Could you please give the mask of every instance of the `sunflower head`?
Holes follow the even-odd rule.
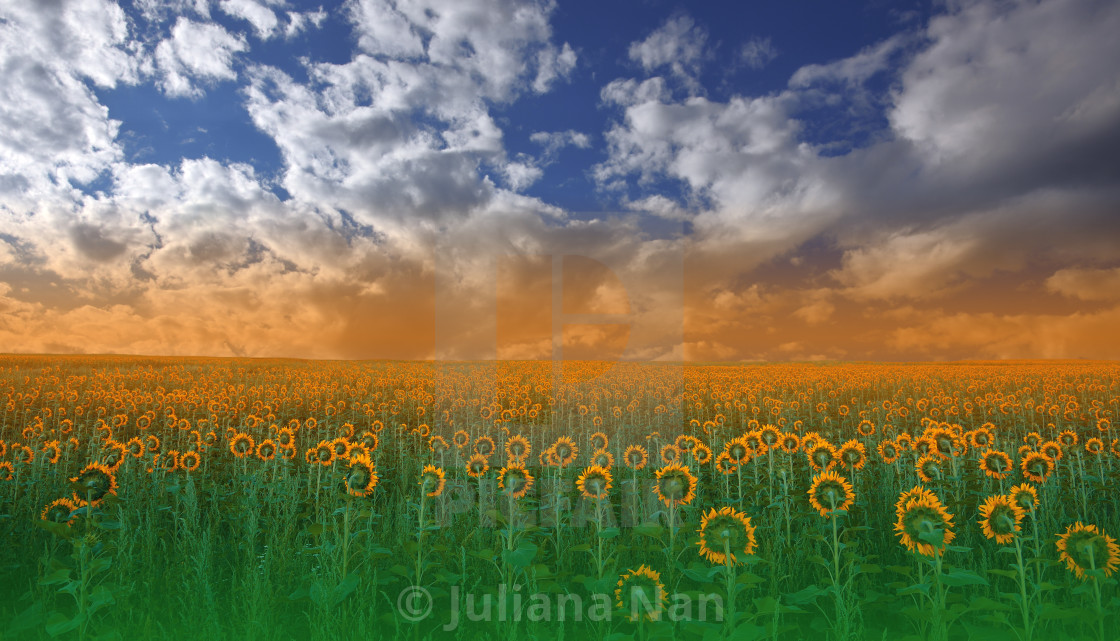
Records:
[[[245,433],[237,432],[231,437],[229,446],[231,453],[238,458],[244,458],[255,452],[255,444],[252,437]]]
[[[1074,431],[1068,429],[1061,432],[1058,436],[1058,442],[1064,447],[1071,447],[1076,445],[1079,441],[1078,436]]]
[[[1012,487],[1008,495],[1012,502],[1025,511],[1031,511],[1035,509],[1039,502],[1037,491],[1035,487],[1026,483]]]
[[[362,452],[349,458],[349,469],[345,481],[345,489],[349,495],[361,497],[368,496],[375,488],[379,481],[376,465],[372,461],[367,453]]]
[[[476,453],[471,456],[466,464],[468,475],[475,478],[481,477],[489,468],[488,461],[486,457]]]
[[[1054,459],[1041,452],[1030,452],[1023,457],[1020,463],[1021,470],[1024,478],[1038,484],[1044,483],[1054,471],[1055,466]]]
[[[995,479],[1002,479],[1008,476],[1013,467],[1011,459],[1006,453],[996,450],[988,450],[981,455],[979,462],[980,469],[988,476]]]
[[[987,498],[979,509],[981,517],[979,522],[986,537],[993,540],[1002,545],[1012,542],[1015,536],[1020,530],[1020,524],[1025,512],[1010,496],[994,495]]]
[[[659,573],[642,564],[638,569],[630,571],[620,576],[615,593],[617,608],[624,611],[631,622],[644,618],[653,621],[660,620],[661,613],[667,603],[667,597],[664,586],[660,582],[660,577]]]
[[[1086,452],[1095,456],[1100,455],[1104,450],[1104,444],[1100,438],[1093,437],[1086,440],[1085,447]]]
[[[670,443],[663,446],[660,450],[660,457],[663,463],[668,464],[676,463],[680,461],[681,450],[674,443]]]
[[[735,510],[730,505],[717,510],[711,509],[702,519],[698,532],[700,536],[699,545],[699,554],[714,564],[742,564],[746,557],[754,553],[757,543],[755,535],[755,528],[746,514]]]
[[[866,451],[864,445],[858,441],[853,439],[844,443],[837,453],[837,457],[842,465],[848,469],[859,470],[865,466],[866,462]]]
[[[1056,441],[1047,441],[1038,446],[1038,451],[1054,461],[1057,461],[1061,459],[1063,455],[1063,448],[1062,444]]]
[[[799,449],[801,442],[796,433],[790,432],[782,434],[781,445],[781,449],[787,453],[791,454],[795,452]]]
[[[201,460],[198,452],[192,450],[183,453],[178,460],[178,466],[187,472],[192,472],[198,469]]]
[[[607,449],[599,449],[591,456],[591,464],[608,470],[614,466],[614,457]]]
[[[637,445],[630,445],[625,450],[623,456],[626,466],[633,470],[640,470],[644,468],[648,461],[648,453],[644,447]]]
[[[65,498],[61,498],[53,501],[46,505],[41,514],[41,520],[57,523],[65,523],[71,526],[74,522],[73,513],[78,509],[78,505],[72,500]]]
[[[520,434],[510,438],[506,441],[505,448],[507,456],[510,460],[523,461],[531,454],[531,448],[530,444],[526,438]]]
[[[275,442],[270,439],[265,439],[256,447],[256,455],[260,460],[265,461],[274,460],[277,450]]]
[[[877,450],[878,453],[883,462],[889,465],[898,460],[900,453],[899,448],[895,440],[885,439],[878,445]]]
[[[732,461],[730,454],[726,451],[725,451],[716,456],[715,463],[716,468],[722,475],[730,475],[735,473],[738,468],[738,465]]]
[[[499,475],[499,487],[509,493],[512,499],[516,499],[524,497],[530,490],[534,481],[533,477],[521,464],[513,463],[501,469]]]
[[[815,470],[828,470],[836,463],[837,457],[837,452],[834,446],[830,443],[822,439],[816,443],[814,447],[807,452],[808,461]]]
[[[70,479],[76,497],[80,504],[90,503],[96,504],[106,496],[111,494],[116,495],[117,482],[114,474],[110,468],[101,463],[94,462],[88,465],[81,470],[76,477]]]
[[[612,486],[612,478],[610,472],[605,468],[593,465],[585,469],[581,475],[577,478],[577,486],[583,497],[594,499],[603,499],[607,497]]]
[[[749,461],[753,454],[750,446],[745,438],[741,437],[729,441],[726,445],[725,449],[732,461],[740,465],[744,464]]]
[[[695,498],[695,492],[697,484],[697,478],[691,474],[688,467],[673,463],[656,470],[656,482],[654,486],[654,490],[658,497],[666,506],[687,505]]]
[[[476,439],[474,446],[474,452],[488,458],[492,455],[495,449],[495,444],[492,438],[488,436],[483,436]]]
[[[324,466],[328,466],[332,464],[335,458],[335,451],[330,441],[321,440],[311,452],[311,460]]]
[[[14,477],[14,468],[11,462],[3,461],[5,462],[0,462],[0,482],[7,481],[11,481]]]
[[[597,431],[590,436],[591,447],[597,450],[605,449],[609,443],[608,437],[602,431]]]
[[[578,447],[570,437],[566,436],[562,436],[553,444],[552,448],[559,461],[560,467],[566,467],[573,462],[578,454]]]
[[[444,490],[446,482],[444,470],[428,463],[422,470],[418,484],[420,485],[423,492],[429,497],[437,497],[441,495]]]
[[[824,517],[828,517],[835,511],[847,511],[854,502],[854,489],[848,481],[834,471],[826,471],[815,476],[808,492],[811,505]]]
[[[921,457],[915,464],[915,468],[920,479],[925,483],[930,483],[941,479],[943,475],[941,457],[935,454],[928,454]]]
[[[695,461],[700,465],[704,465],[710,462],[712,457],[712,451],[704,442],[698,442],[692,450],[692,455]]]
[[[937,553],[943,552],[945,548],[955,537],[952,527],[952,515],[948,513],[936,496],[920,487],[915,487],[907,493],[910,497],[899,507],[895,527],[896,533],[900,538],[903,545],[908,549],[924,556],[933,556]]]
[[[1105,576],[1110,576],[1120,564],[1120,549],[1113,538],[1100,532],[1095,525],[1087,525],[1080,522],[1069,526],[1064,534],[1060,535],[1057,542],[1060,558],[1079,579],[1097,578],[1086,572],[1094,570],[1104,571]]]

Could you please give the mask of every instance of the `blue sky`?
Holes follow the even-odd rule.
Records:
[[[521,332],[502,338],[499,326],[537,327],[548,305],[531,305],[511,324],[496,318],[507,260],[576,253],[603,263],[625,293],[629,358],[762,359],[1120,356],[1120,345],[1105,328],[1120,320],[1120,225],[1120,67],[1120,6],[1104,0],[708,3],[493,0],[350,0],[326,4],[276,0],[63,0],[53,3],[0,3],[0,350],[424,358],[548,357],[562,337]],[[611,308],[613,279],[565,275],[591,309]],[[590,326],[570,338],[591,355],[610,332]],[[543,291],[558,285],[527,266],[517,287]]]

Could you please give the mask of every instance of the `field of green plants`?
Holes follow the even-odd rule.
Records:
[[[1112,427],[1120,400],[1120,363],[1026,362],[923,364],[653,364],[565,363],[559,375],[548,362],[346,362],[118,357],[0,356],[0,639],[261,639],[905,639],[1120,640],[1120,548],[1120,442]]]

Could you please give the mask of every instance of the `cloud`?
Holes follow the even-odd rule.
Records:
[[[156,62],[162,76],[160,85],[166,93],[173,96],[200,96],[204,92],[195,81],[209,82],[237,79],[237,72],[233,69],[234,55],[249,48],[243,37],[232,34],[219,25],[212,23],[201,23],[180,17],[170,31],[170,38],[164,40],[157,45],[155,52]]]
[[[1065,268],[1057,271],[1044,282],[1048,291],[1087,301],[1107,301],[1120,299],[1120,268],[1102,269]]]
[[[779,53],[772,43],[770,37],[765,38],[754,36],[742,45],[739,50],[739,59],[746,67],[757,70],[761,69],[777,58]]]
[[[258,37],[262,39],[267,39],[272,36],[279,26],[280,22],[275,13],[263,3],[252,0],[221,0],[219,7],[226,14],[249,22],[253,27]]]
[[[698,77],[703,63],[709,56],[706,47],[708,37],[707,30],[696,24],[691,17],[681,14],[669,19],[661,26],[643,40],[631,43],[629,50],[630,59],[641,64],[642,68],[648,73],[666,67],[672,75],[684,82],[692,90],[699,90]]]

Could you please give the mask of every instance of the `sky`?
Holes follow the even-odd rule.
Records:
[[[0,0],[0,352],[93,353],[396,359],[591,358],[678,361],[926,360],[1120,357],[1120,64],[1120,4],[1104,0],[991,1],[745,2],[446,0],[353,0],[325,4],[280,0]]]

